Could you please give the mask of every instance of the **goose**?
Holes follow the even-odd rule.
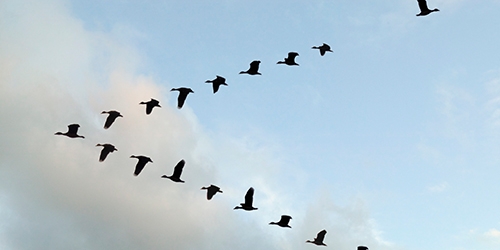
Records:
[[[313,46],[312,49],[318,49],[320,51],[320,55],[323,56],[324,56],[326,52],[334,52],[331,49],[331,48],[328,44],[324,43],[320,46]]]
[[[214,195],[218,192],[223,193],[218,186],[212,185],[208,186],[210,187],[202,187],[201,190],[207,190],[207,200],[211,200]]]
[[[306,243],[312,243],[319,246],[327,246],[327,245],[323,243],[324,238],[327,232],[326,230],[323,230],[319,232],[316,237],[313,241],[307,240]]]
[[[185,164],[185,161],[182,159],[181,161],[177,163],[178,164],[174,167],[174,171],[172,175],[173,176],[169,176],[165,175],[161,176],[161,178],[168,178],[175,182],[179,182],[184,183],[184,181],[180,179],[180,177],[182,173],[183,168]]]
[[[276,222],[271,222],[268,224],[273,225],[277,225],[281,227],[286,227],[290,228],[292,227],[288,225],[289,221],[293,218],[291,216],[287,215],[282,215],[280,221]]]
[[[240,203],[240,206],[237,206],[233,209],[242,209],[248,211],[256,210],[259,209],[252,206],[253,200],[254,191],[253,187],[250,187],[245,196],[245,201],[244,203]]]
[[[136,167],[134,172],[134,176],[138,176],[148,162],[154,163],[153,162],[151,159],[151,158],[144,156],[137,156],[133,155],[129,157],[132,158],[137,158],[138,160],[138,164],[137,162]]]
[[[259,63],[260,65],[261,61],[255,60],[250,63],[250,68],[246,71],[241,71],[239,74],[259,75],[261,75],[262,74],[258,72],[259,68]]]
[[[114,152],[114,151],[118,151],[115,147],[114,145],[110,144],[97,144],[96,147],[98,146],[102,146],[104,148],[101,151],[100,155],[99,162],[103,162],[106,158],[108,154]]]
[[[145,104],[146,106],[146,113],[147,115],[151,114],[152,111],[154,107],[159,107],[161,108],[160,104],[159,106],[159,101],[155,100],[156,99],[151,98],[151,100],[147,102],[143,102],[145,101],[138,103],[141,104]]]
[[[439,11],[440,10],[436,8],[432,10],[429,9],[427,5],[426,0],[417,0],[420,9],[420,13],[415,16],[425,16],[433,12]]]
[[[108,116],[104,125],[104,129],[108,129],[118,117],[124,117],[117,111],[112,110],[110,111],[102,111],[101,114],[108,114]]]
[[[365,246],[359,246],[358,245],[357,250],[368,250],[369,248]]]
[[[277,64],[285,64],[291,66],[295,65],[298,66],[300,65],[295,62],[295,57],[300,55],[296,52],[289,52],[287,58],[284,58],[284,61],[278,61]]]
[[[79,124],[71,124],[69,125],[68,126],[68,131],[65,133],[60,132],[56,132],[55,135],[63,135],[72,138],[84,138],[86,137],[77,134],[78,130],[80,126]]]
[[[220,85],[222,85],[229,86],[225,83],[226,79],[225,78],[217,75],[215,79],[213,80],[208,80],[204,82],[207,83],[212,83],[213,91],[214,95],[219,89]]]
[[[189,93],[194,93],[193,89],[182,87],[180,88],[172,88],[171,91],[179,91],[178,102],[178,106],[177,104],[178,109],[180,109],[182,108],[187,97]]]

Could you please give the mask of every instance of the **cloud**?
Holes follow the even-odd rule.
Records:
[[[206,132],[188,105],[181,110],[169,106],[170,93],[166,84],[159,84],[156,79],[136,72],[142,58],[128,43],[116,39],[116,34],[86,30],[82,21],[71,17],[65,1],[5,1],[0,4],[0,28],[4,35],[0,37],[0,120],[1,124],[0,177],[0,242],[2,249],[255,249],[299,249],[322,228],[330,230],[329,244],[333,247],[359,243],[391,247],[382,240],[374,220],[370,218],[366,205],[360,200],[346,207],[338,205],[326,197],[301,204],[298,198],[308,195],[300,189],[307,185],[301,170],[285,169],[286,162],[278,143],[262,140],[268,136],[246,135],[236,138],[223,137],[217,132]],[[255,204],[260,210],[249,213],[231,209],[240,202],[249,186],[256,187]],[[186,184],[177,184],[159,177],[170,172],[180,159],[187,160],[183,175]],[[286,231],[269,226],[267,222],[277,219],[283,213],[291,213],[294,230]],[[136,160],[128,157],[133,154],[150,156],[153,160],[137,178],[132,175]],[[57,131],[65,131],[70,123],[81,124],[79,132],[86,139],[73,139],[53,135]],[[105,119],[102,110],[119,110],[124,117],[119,119],[107,130],[102,129]],[[97,161],[100,150],[96,143],[112,143],[119,149],[101,163]],[[219,185],[224,192],[208,202],[200,188],[211,183]],[[148,116],[139,102],[156,98],[163,105]],[[292,191],[282,185],[284,181],[295,184]]]
[[[500,230],[499,230],[495,228],[489,228],[491,229],[485,231],[478,229],[473,229],[469,230],[468,235],[475,243],[479,243],[481,248],[484,249],[498,249],[500,246]]]
[[[495,229],[491,229],[484,233],[484,236],[488,237],[487,238],[493,239],[500,242],[500,230]]]
[[[449,188],[449,184],[446,182],[445,182],[432,186],[430,186],[427,188],[429,192],[435,193],[439,193],[443,192]]]

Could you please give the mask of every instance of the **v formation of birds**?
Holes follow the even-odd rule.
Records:
[[[253,204],[254,188],[250,186],[244,198],[244,202],[234,208],[234,210],[241,209],[247,211],[259,210]],[[160,178],[167,178],[174,182],[182,183],[186,182],[180,178],[186,162],[183,158],[176,165],[171,176],[164,175]],[[189,94],[194,92],[191,88],[183,87],[178,88],[172,88],[171,91],[178,91],[177,108],[181,110]],[[152,159],[146,156],[138,155],[133,155],[129,157],[138,159],[133,175],[138,176],[149,162],[153,163]],[[108,114],[104,125],[104,129],[109,129],[116,119],[123,116],[117,111],[112,110],[108,111],[102,111],[101,114]],[[113,144],[102,144],[98,143],[95,147],[103,147],[99,157],[99,161],[103,162],[109,154],[117,150]],[[54,135],[63,135],[72,138],[86,138],[78,134],[79,124],[69,124],[67,133],[57,132]],[[228,86],[224,77],[217,75],[215,79],[211,80],[207,80],[204,82],[212,84],[214,94],[218,92],[221,85]],[[417,0],[420,11],[416,16],[425,16],[433,12],[440,11],[437,9],[429,9],[425,0]],[[260,75],[259,68],[261,61],[256,60],[251,62],[248,70],[239,72],[239,74]],[[300,66],[295,62],[295,58],[300,55],[296,52],[289,52],[287,57],[282,61],[278,61],[277,64],[285,64],[289,66]],[[307,240],[306,243],[311,243],[320,246],[326,246],[324,240],[327,230],[321,230],[313,240]],[[161,108],[158,100],[152,99],[149,101],[143,101],[138,104],[146,105],[146,115],[150,115],[155,107]],[[279,221],[268,223],[271,225],[275,225],[286,228],[292,228],[289,224],[292,217],[288,215],[282,215]],[[207,200],[211,200],[215,194],[224,192],[218,186],[210,185],[211,186],[201,188],[201,190],[207,190]],[[328,52],[333,52],[328,44],[324,43],[319,46],[313,46],[312,49],[318,49],[322,57]],[[358,246],[356,250],[368,250],[367,246]]]

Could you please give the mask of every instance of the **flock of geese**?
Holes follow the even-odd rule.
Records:
[[[258,210],[253,205],[254,188],[250,186],[244,198],[244,202],[234,208],[234,210],[240,209],[248,211]],[[186,162],[183,158],[177,163],[171,176],[164,175],[160,178],[167,178],[174,182],[184,183],[185,181],[181,179],[181,175]],[[178,109],[182,108],[188,95],[195,92],[191,88],[181,87],[179,88],[172,88],[171,91],[179,91],[177,102]],[[153,162],[150,157],[139,155],[133,155],[129,158],[136,158],[138,161],[135,167],[134,176],[138,176],[144,168],[148,162]],[[108,130],[118,117],[124,117],[117,111],[112,110],[108,111],[102,111],[101,114],[108,114],[103,128]],[[72,138],[86,138],[78,134],[79,124],[68,125],[68,131],[64,133],[56,131],[55,135],[63,135]],[[96,144],[102,148],[98,161],[103,162],[109,154],[117,150],[113,144]],[[213,87],[213,94],[217,93],[221,85],[228,86],[224,77],[217,75],[215,79],[211,80],[206,80],[205,83],[211,83]],[[256,60],[251,62],[248,70],[239,72],[239,74],[260,75],[259,69],[260,61]],[[289,52],[287,57],[282,61],[278,61],[277,64],[285,64],[289,66],[300,66],[295,62],[295,58],[300,55],[296,52]],[[429,9],[425,0],[417,0],[421,12],[416,16],[425,16],[431,13],[440,10],[436,9]],[[140,102],[139,105],[146,105],[146,115],[150,115],[155,107],[161,107],[158,100],[152,99],[146,102]],[[322,229],[313,240],[307,240],[306,243],[311,243],[320,246],[325,246],[324,239],[327,231]],[[218,186],[210,185],[211,186],[201,188],[201,190],[207,190],[207,200],[211,200],[215,194],[224,192]],[[268,224],[291,228],[289,224],[292,217],[288,215],[282,215],[278,222],[271,222]],[[318,49],[322,57],[328,52],[333,52],[328,44],[324,43],[320,46],[313,46],[312,49]],[[356,250],[368,250],[367,246],[358,246]]]

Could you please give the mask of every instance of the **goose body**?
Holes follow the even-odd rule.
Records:
[[[312,49],[318,49],[320,51],[320,55],[323,56],[324,56],[326,52],[334,52],[331,49],[331,48],[328,44],[324,43],[320,46],[313,46]]]
[[[239,74],[259,75],[261,75],[262,74],[258,72],[261,61],[255,60],[250,63],[250,68],[246,71],[241,71]]]
[[[112,110],[110,111],[102,111],[101,114],[108,114],[108,116],[106,120],[104,125],[104,129],[108,129],[118,117],[124,117],[117,111]]]
[[[137,158],[138,160],[138,161],[135,168],[134,175],[134,176],[138,176],[144,168],[147,163],[149,162],[153,163],[153,160],[152,162],[151,158],[144,156],[137,156],[133,155],[129,157],[132,158]]]
[[[252,203],[253,203],[254,188],[250,187],[245,196],[245,202],[240,204],[240,206],[237,206],[233,209],[242,209],[248,211],[257,210],[258,208],[253,207]]]
[[[278,61],[277,64],[285,64],[290,66],[294,66],[294,65],[298,66],[300,65],[295,62],[295,58],[299,55],[297,52],[289,52],[287,58],[284,58],[284,61]]]
[[[110,144],[97,144],[96,147],[98,146],[102,146],[104,148],[101,151],[99,159],[99,162],[103,162],[106,158],[108,154],[113,152],[117,150],[114,145]]]
[[[178,102],[177,106],[179,110],[180,109],[182,108],[189,93],[194,93],[193,89],[182,87],[180,88],[172,88],[171,91],[179,91]]]
[[[79,124],[70,124],[72,125],[68,125],[68,131],[64,133],[60,132],[56,132],[55,135],[63,135],[72,138],[85,138],[84,136],[78,135],[78,130],[80,126]]]
[[[357,250],[368,250],[369,248],[365,246],[359,246],[358,245]]]
[[[226,79],[225,78],[217,75],[215,79],[213,80],[208,80],[204,82],[207,83],[212,83],[213,91],[214,94],[218,91],[220,86],[222,85],[229,86],[225,83]]]
[[[292,218],[291,216],[287,215],[282,215],[280,221],[276,222],[271,222],[268,224],[273,225],[277,225],[281,227],[286,227],[290,228],[292,227],[288,225],[290,221]]]
[[[202,187],[201,190],[207,190],[207,200],[211,200],[214,195],[218,192],[223,193],[218,186],[212,185],[208,186],[210,187]]]
[[[327,245],[323,243],[324,238],[327,232],[326,230],[323,230],[319,232],[316,237],[313,241],[307,240],[306,243],[312,243],[319,246],[327,246]]]
[[[161,108],[160,104],[159,106],[159,101],[152,98],[151,99],[151,100],[147,102],[140,102],[141,106],[142,104],[146,105],[146,113],[147,115],[151,114],[152,111],[154,107],[159,107]]]
[[[172,175],[172,176],[163,175],[161,178],[166,178],[170,179],[175,182],[179,182],[184,183],[184,181],[180,179],[180,177],[182,173],[183,168],[185,164],[185,161],[182,159],[181,161],[177,163],[178,164],[174,167],[174,171]]]
[[[426,0],[417,0],[420,9],[420,13],[415,16],[425,16],[433,12],[439,11],[440,10],[436,8],[431,10],[432,9],[429,9],[427,5]]]

